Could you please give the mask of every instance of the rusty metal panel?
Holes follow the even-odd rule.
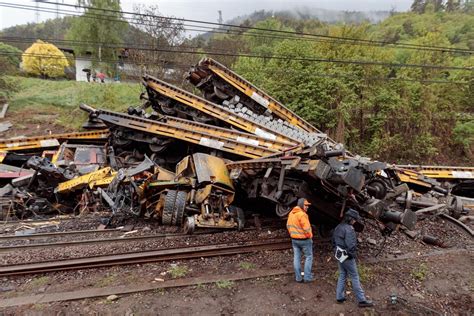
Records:
[[[197,153],[192,156],[194,162],[196,173],[197,179],[199,183],[206,182],[217,183],[233,189],[234,188],[231,180],[224,160],[220,158],[213,156],[201,153]]]

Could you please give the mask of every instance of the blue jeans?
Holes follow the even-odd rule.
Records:
[[[313,249],[312,247],[313,243],[312,239],[299,240],[297,239],[292,239],[292,244],[294,255],[294,268],[296,280],[298,282],[302,281],[301,270],[301,257],[303,252],[305,257],[304,270],[304,280],[309,282],[313,278],[311,270],[312,269],[313,255]]]
[[[351,279],[353,291],[355,295],[358,302],[366,301],[366,298],[363,290],[362,290],[359,278],[356,261],[355,259],[346,259],[342,264],[338,261],[339,271],[339,276],[337,284],[336,295],[336,300],[341,300],[345,298],[345,288],[346,278],[348,274]]]

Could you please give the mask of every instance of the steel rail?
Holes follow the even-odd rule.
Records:
[[[40,148],[55,147],[59,146],[61,140],[107,140],[109,133],[108,131],[90,131],[86,132],[68,133],[47,135],[41,136],[35,136],[23,138],[9,139],[0,139],[0,151],[16,151],[30,149]]]
[[[274,154],[277,151],[264,147],[251,145],[222,137],[213,133],[214,128],[210,126],[207,132],[201,132],[195,129],[186,129],[182,127],[177,127],[161,122],[121,113],[104,110],[98,110],[98,118],[107,124],[123,127],[134,131],[138,131],[177,139],[207,147],[224,151],[235,154],[241,155],[250,158],[257,158]]]
[[[161,238],[164,239],[170,239],[180,237],[190,237],[190,234],[156,234],[158,235],[135,236],[129,237],[107,238],[95,239],[79,240],[59,242],[49,243],[41,243],[21,245],[0,246],[0,253],[4,252],[19,251],[30,249],[41,249],[59,247],[75,246],[82,245],[104,243],[127,242],[140,240],[157,239]]]
[[[211,102],[170,84],[148,75],[145,75],[143,84],[148,88],[157,93],[164,96],[175,100],[182,104],[193,108],[240,129],[264,138],[285,143],[291,146],[299,144],[299,141],[286,135],[284,135],[255,122],[240,116],[220,105]]]
[[[61,232],[54,232],[42,233],[27,235],[0,235],[0,243],[2,240],[21,239],[35,239],[53,237],[71,235],[88,234],[99,233],[105,233],[112,232],[123,231],[123,230],[115,228],[116,229],[94,230],[73,231]]]
[[[415,165],[395,165],[399,168],[418,172],[429,178],[448,180],[465,180],[474,179],[474,167],[458,166],[437,166]]]
[[[244,94],[266,109],[268,109],[278,117],[286,121],[294,126],[298,127],[307,132],[312,132],[323,133],[309,123],[262,90],[258,88],[242,77],[220,63],[210,58],[205,58],[199,62],[198,66],[206,68]]]
[[[124,242],[142,240],[163,238],[164,239],[169,239],[183,237],[191,237],[191,235],[184,233],[162,233],[151,235],[126,237],[122,236],[115,238],[104,238],[96,239],[76,240],[70,241],[41,243],[21,245],[14,245],[0,246],[0,252],[6,252],[27,249],[49,248],[81,245],[103,243]],[[222,230],[214,229],[202,229],[192,235],[199,235],[212,234],[222,232]],[[282,226],[264,226],[260,229],[278,229],[283,228]],[[58,234],[60,235],[51,235],[41,236],[42,238],[55,237],[61,237],[65,235]],[[257,228],[245,228],[244,231],[255,231]],[[5,242],[0,239],[0,243]],[[102,230],[97,232],[104,232]],[[123,231],[125,235],[127,233]]]
[[[265,147],[275,151],[275,153],[287,150],[293,146],[281,141],[271,140],[266,138],[260,137],[250,133],[242,132],[236,130],[213,126],[212,125],[213,133],[222,137],[251,145]],[[194,129],[203,132],[209,132],[210,125],[170,116],[164,116],[163,119],[169,124],[173,126],[188,129]]]
[[[266,250],[283,250],[291,248],[291,243],[286,239],[241,243],[231,243],[193,247],[174,248],[142,252],[120,254],[104,256],[87,257],[76,259],[70,259],[15,265],[10,265],[0,266],[0,276],[7,276],[60,271],[113,266],[117,265],[138,264],[163,261],[189,259],[247,253]]]

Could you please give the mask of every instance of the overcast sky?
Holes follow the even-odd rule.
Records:
[[[215,22],[218,18],[218,10],[222,11],[224,21],[240,15],[250,14],[254,11],[263,9],[276,11],[286,9],[316,8],[338,10],[360,11],[389,10],[393,8],[398,11],[404,11],[408,10],[413,0],[158,0],[122,0],[121,2],[123,11],[132,11],[133,4],[158,4],[160,10],[163,15]],[[30,11],[1,7],[0,5],[0,29],[19,24],[36,21],[36,16],[34,11]],[[11,3],[27,5],[35,5],[34,0],[3,0],[2,3]],[[57,16],[55,14],[40,12],[39,17],[40,22]],[[52,2],[62,2],[71,4],[75,4],[76,0],[48,0]],[[40,4],[40,6],[56,8],[54,5],[44,4]],[[72,8],[65,8],[69,10]]]

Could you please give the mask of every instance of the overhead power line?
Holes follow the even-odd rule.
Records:
[[[200,25],[191,25],[193,27],[198,27],[201,29],[186,29],[190,31],[225,33],[247,36],[270,37],[270,38],[312,40],[332,43],[336,44],[355,45],[365,45],[376,46],[386,48],[396,48],[435,51],[451,53],[472,54],[474,50],[461,49],[449,47],[432,46],[404,43],[392,43],[388,42],[353,38],[324,35],[277,30],[266,29],[253,27],[232,25],[228,24],[222,24],[225,26],[233,28],[232,29],[223,30],[207,27]],[[59,4],[69,7],[88,9],[96,11],[117,13],[135,16],[139,16],[152,17],[169,21],[176,21],[175,24],[189,25],[183,22],[198,23],[208,25],[220,26],[220,24],[211,22],[167,17],[115,10],[106,9],[83,6],[79,6],[64,4]],[[99,17],[102,19],[113,17],[110,15],[102,15],[94,13],[88,13],[82,16],[88,18]],[[12,4],[0,2],[1,5],[8,5],[16,8],[37,10],[31,6]],[[265,35],[261,34],[241,33],[248,30],[257,30],[265,32]],[[126,19],[137,19],[135,18],[124,18],[124,20],[114,20],[118,22],[127,22],[133,24],[144,24],[134,22]],[[273,33],[285,34],[285,36],[268,35]],[[52,13],[52,8],[42,8]],[[76,13],[78,11],[66,11]],[[50,2],[42,2],[45,3],[54,4]],[[169,28],[174,26],[163,26]],[[202,28],[210,29],[212,30],[205,30]],[[292,34],[292,38],[287,36]],[[61,9],[64,13],[66,10]],[[77,14],[71,14],[77,16]]]
[[[386,41],[382,41],[336,36],[318,34],[302,32],[298,32],[282,30],[276,30],[256,27],[237,25],[222,23],[224,24],[199,20],[188,19],[169,17],[154,15],[118,10],[108,9],[79,5],[63,4],[58,5],[69,7],[72,7],[93,10],[105,12],[109,12],[132,15],[139,16],[160,18],[195,23],[217,26],[223,26],[240,29],[251,30],[256,30],[266,32],[286,34],[301,36],[316,37],[333,39],[344,40],[350,42],[355,41],[360,42],[371,43],[381,45],[397,45],[413,47],[425,47],[442,50],[455,50],[464,51],[472,53],[472,50],[458,49],[454,49],[449,47],[433,46],[415,44],[405,43],[391,43]],[[45,3],[57,5],[55,2],[43,1]]]
[[[355,79],[359,79],[375,81],[381,80],[388,81],[395,81],[418,82],[428,84],[448,84],[465,85],[471,83],[464,81],[457,81],[441,80],[423,79],[380,77],[361,76],[345,74],[338,74],[316,73],[312,72],[311,76],[330,78]],[[164,65],[168,64],[172,69],[181,69],[186,71],[191,68],[187,65],[181,64],[168,60],[146,59],[143,61],[138,61],[124,60],[123,63],[138,65],[150,65],[156,67],[158,63]],[[28,53],[22,53],[21,55],[50,59],[68,59],[68,57],[48,54]],[[90,61],[114,63],[118,63],[119,61],[111,59],[84,58],[83,58],[85,60]],[[21,53],[17,53],[2,51],[0,49],[0,56],[10,56],[14,55],[18,56]],[[287,73],[289,69],[285,69],[282,73]]]
[[[98,19],[102,20],[141,26],[158,26],[165,29],[179,29],[182,25],[184,30],[189,31],[204,32],[216,34],[234,35],[239,36],[262,38],[279,39],[295,40],[317,42],[327,43],[339,45],[347,45],[370,46],[385,48],[395,48],[426,51],[435,51],[445,53],[468,54],[474,53],[474,51],[469,51],[452,48],[449,50],[432,49],[428,47],[401,47],[376,45],[368,43],[349,43],[346,41],[323,38],[311,38],[298,36],[298,37],[286,35],[276,35],[257,33],[251,33],[241,30],[217,29],[213,27],[186,24],[181,22],[172,22],[171,25],[166,25],[165,22],[145,23],[139,22],[135,22],[136,18],[130,18],[122,17],[122,19],[111,19],[111,15],[88,13],[83,15],[75,11],[61,9],[61,10],[41,7],[34,8],[31,6],[14,4],[16,5],[0,5],[11,8],[15,8],[24,10],[39,11],[48,13],[59,12],[64,15],[69,16],[78,17],[96,20]],[[165,20],[169,18],[163,17],[161,18]]]
[[[104,48],[128,48],[143,51],[153,51],[169,53],[184,54],[191,54],[216,56],[235,57],[260,58],[265,59],[273,59],[291,61],[299,61],[316,62],[342,64],[369,65],[397,68],[422,68],[429,69],[452,70],[463,70],[472,71],[474,67],[447,66],[418,64],[396,63],[372,61],[358,60],[328,59],[313,57],[286,56],[272,55],[263,55],[244,53],[234,53],[210,51],[205,51],[201,50],[197,51],[192,49],[200,49],[197,47],[192,48],[180,46],[171,46],[168,48],[156,48],[133,46],[124,47],[123,45],[88,42],[92,46],[100,46]],[[74,41],[68,41],[73,45],[74,45]],[[79,47],[81,42],[77,42]]]

